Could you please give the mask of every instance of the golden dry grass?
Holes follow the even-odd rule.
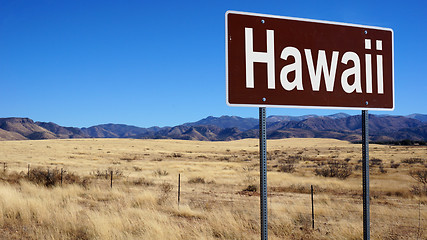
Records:
[[[166,140],[102,139],[69,139],[65,140],[0,141],[0,163],[7,163],[5,172],[0,168],[0,233],[4,239],[259,239],[259,193],[242,191],[250,185],[258,186],[259,178],[258,139],[250,139],[228,142],[210,142]],[[362,194],[360,162],[361,154],[361,145],[331,139],[285,139],[268,141],[269,239],[362,239]],[[411,169],[426,169],[427,146],[391,146],[370,144],[370,159],[380,159],[371,168],[371,239],[427,239],[427,199],[425,195],[417,195],[410,191],[418,183],[408,174]],[[45,187],[27,181],[28,163],[31,169],[38,167],[52,171],[62,168],[80,178],[80,184],[68,184]],[[347,179],[319,177],[313,171],[330,160],[346,161],[353,171]],[[311,229],[310,184],[315,187],[315,230]],[[177,206],[177,175],[181,173],[181,204]],[[291,163],[296,171],[289,173],[281,172],[279,167]],[[424,163],[404,163],[407,158],[420,158]],[[108,174],[114,170],[112,190]]]

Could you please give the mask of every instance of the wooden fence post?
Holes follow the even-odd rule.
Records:
[[[314,209],[313,194],[313,185],[311,185],[311,199],[312,215],[312,227],[314,230]]]
[[[180,201],[180,175],[179,173],[178,182],[178,207],[179,209]]]
[[[111,171],[111,177],[110,184],[110,188],[112,188],[113,184],[113,171]]]

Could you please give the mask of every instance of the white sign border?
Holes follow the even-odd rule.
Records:
[[[395,96],[394,73],[394,33],[393,29],[389,28],[380,27],[346,23],[310,19],[291,17],[274,15],[254,13],[238,11],[228,10],[225,14],[225,37],[226,77],[226,104],[231,107],[262,107],[285,108],[315,109],[331,109],[354,110],[368,110],[389,111],[393,111],[395,108]],[[253,16],[274,18],[281,19],[301,21],[327,24],[345,26],[349,26],[362,28],[382,30],[391,31],[392,37],[392,86],[393,104],[392,108],[374,108],[352,107],[344,107],[322,106],[310,106],[288,105],[273,105],[251,104],[233,104],[229,102],[228,87],[228,49],[228,14],[237,14]]]

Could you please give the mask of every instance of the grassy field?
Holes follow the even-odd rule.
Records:
[[[2,239],[260,239],[258,139],[250,139],[227,142],[210,142],[166,140],[102,139],[63,139],[65,140],[0,141],[0,163],[6,165],[0,165],[0,235]],[[361,145],[330,139],[284,139],[268,141],[268,179],[269,239],[362,239],[362,206]],[[371,226],[371,239],[427,239],[427,203],[426,188],[409,173],[416,171],[427,171],[427,146],[391,146],[370,144]],[[314,186],[315,229],[311,225],[310,185]],[[181,178],[181,194],[179,207],[177,200],[178,174]],[[113,188],[109,186],[113,171]],[[61,168],[63,172],[62,187],[60,182]]]

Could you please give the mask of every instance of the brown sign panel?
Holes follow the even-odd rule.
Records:
[[[227,11],[226,16],[226,85],[227,103],[231,106],[237,106],[317,108],[330,108],[390,110],[394,109],[393,42],[393,33],[391,29],[359,25],[300,19],[268,15]]]

